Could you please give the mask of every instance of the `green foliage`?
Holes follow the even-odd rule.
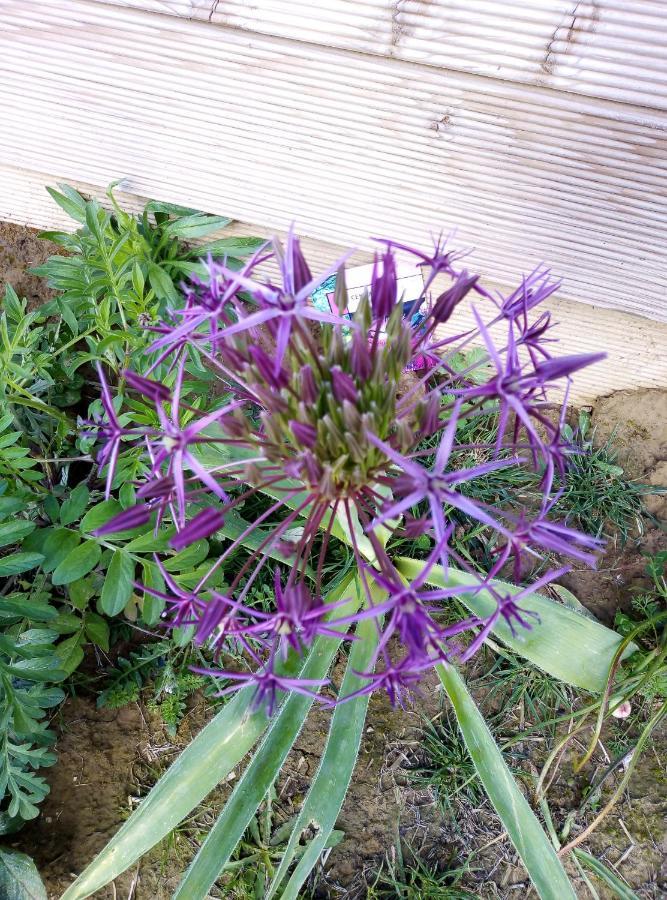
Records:
[[[89,454],[92,440],[80,436],[78,420],[100,413],[99,392],[92,366],[100,361],[112,375],[142,357],[153,336],[148,327],[165,308],[178,301],[177,285],[188,275],[202,271],[198,258],[208,252],[233,255],[230,266],[263,243],[255,238],[226,238],[196,249],[187,242],[223,228],[230,220],[162,203],[149,203],[140,215],[125,214],[109,189],[110,211],[63,184],[50,195],[80,226],[75,234],[44,233],[65,251],[36,269],[55,292],[54,298],[32,310],[8,285],[0,305],[0,577],[7,579],[0,601],[0,719],[4,752],[0,755],[0,813],[17,821],[34,817],[48,788],[36,770],[53,763],[52,736],[44,724],[47,711],[65,697],[55,685],[76,671],[91,644],[102,654],[110,650],[110,620],[123,614],[147,627],[157,623],[164,604],[135,587],[135,579],[159,590],[165,586],[152,558],[155,550],[166,551],[171,530],[166,523],[155,535],[153,522],[144,528],[99,539],[91,533],[115,512],[134,503],[131,482],[141,474],[144,464],[135,451],[122,451],[110,501],[102,499],[103,476]],[[119,674],[103,693],[112,705],[131,698],[146,678],[145,667],[133,659],[118,661]],[[172,554],[167,564],[177,583],[193,583],[200,576],[210,548],[204,541],[193,553]],[[194,676],[178,673],[172,694],[165,681],[158,694],[170,727],[175,727]],[[186,388],[197,394],[195,406],[204,399],[207,374],[193,362]],[[140,400],[131,401],[131,415],[140,425],[149,422],[156,412]],[[149,653],[164,662],[166,641]]]
[[[484,797],[484,789],[477,775],[475,767],[459,730],[453,713],[447,708],[435,719],[425,721],[420,738],[420,760],[410,771],[410,780],[418,787],[432,790],[441,809],[447,816],[454,818],[461,803],[475,807],[480,805]]]
[[[572,526],[590,534],[610,536],[617,533],[624,543],[632,533],[641,535],[643,531],[642,516],[643,512],[642,497],[648,494],[664,493],[667,489],[643,484],[629,478],[618,463],[617,452],[614,447],[614,435],[601,445],[595,446],[595,430],[590,428],[590,415],[583,411],[579,417],[578,427],[574,430],[568,425],[563,426],[563,435],[575,451],[569,455],[566,474],[562,485],[563,491],[556,508]]]
[[[379,871],[367,894],[368,900],[473,900],[477,896],[459,886],[462,878],[470,870],[468,865],[448,869],[443,872],[427,864],[424,860],[412,853],[410,863],[405,862],[399,845],[398,852],[393,853]]]
[[[59,613],[41,590],[36,590],[11,593],[0,599],[0,797],[4,796],[0,810],[0,818],[10,821],[30,820],[39,814],[38,805],[48,793],[48,784],[36,771],[55,762],[56,756],[48,749],[56,739],[45,723],[47,711],[61,702],[64,697],[63,691],[54,685],[67,676],[57,649]]]
[[[5,847],[0,847],[0,896],[5,900],[48,900],[45,888],[34,863],[29,857],[22,853]]]

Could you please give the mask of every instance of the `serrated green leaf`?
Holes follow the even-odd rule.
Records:
[[[0,577],[7,577],[28,571],[36,567],[44,560],[43,554],[31,552],[18,552],[0,559]]]
[[[81,578],[90,572],[97,564],[101,555],[100,545],[93,541],[84,541],[67,555],[54,571],[52,577],[52,583],[57,586],[68,584]]]
[[[135,564],[131,556],[123,550],[115,550],[108,568],[101,594],[100,605],[105,614],[112,616],[119,614],[125,607],[133,592],[133,587]]]

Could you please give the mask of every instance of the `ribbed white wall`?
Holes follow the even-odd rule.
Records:
[[[667,56],[664,51],[667,34],[667,21],[664,0],[439,0],[236,0],[97,0],[151,11],[195,18],[230,27],[438,66],[497,78],[521,81],[593,96],[665,108],[667,100]]]
[[[255,227],[285,229],[293,219],[303,234],[329,245],[370,247],[373,234],[425,243],[431,231],[458,229],[458,243],[477,247],[471,262],[503,288],[513,284],[520,273],[545,259],[564,279],[561,297],[580,333],[573,345],[598,344],[601,336],[622,343],[607,309],[667,321],[666,262],[667,228],[667,74],[662,46],[667,32],[667,4],[653,0],[497,2],[490,0],[317,0],[187,0],[43,0],[37,5],[20,0],[1,0],[0,15],[0,169],[5,187],[0,196],[0,217],[50,224],[47,197],[30,212],[39,181],[69,180],[99,187],[122,176],[128,194],[171,200],[230,215]],[[643,381],[651,385],[667,379],[658,342],[666,332],[655,328],[652,342],[631,314],[622,327],[642,334],[646,354],[654,353]],[[600,393],[620,384],[609,368],[602,381],[594,379]],[[640,348],[634,339],[621,381],[629,382],[628,361]],[[597,307],[582,310],[571,300]]]

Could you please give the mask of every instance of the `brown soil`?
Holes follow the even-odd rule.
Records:
[[[51,255],[58,252],[56,245],[38,238],[38,232],[18,225],[7,223],[0,223],[0,286],[4,295],[4,284],[10,284],[20,298],[26,298],[31,309],[50,298],[51,293],[43,279],[29,273],[28,269],[42,264]]]
[[[434,677],[424,683],[422,698],[412,710],[393,710],[383,697],[373,697],[359,760],[338,824],[346,837],[330,854],[314,890],[317,897],[362,897],[369,878],[399,839],[442,868],[475,854],[467,888],[482,898],[513,898],[519,891],[534,896],[507,838],[489,805],[465,812],[457,822],[440,815],[431,792],[411,789],[406,770],[419,751],[419,727],[422,715],[435,716],[442,702]],[[45,772],[52,789],[39,818],[7,842],[33,855],[54,900],[106,843],[160,774],[210,715],[210,709],[197,700],[173,742],[139,703],[117,711],[99,710],[89,697],[68,698],[56,719],[58,764]],[[613,865],[642,898],[662,896],[659,868],[665,855],[664,832],[667,738],[663,731],[641,759],[628,792],[585,847]],[[660,391],[623,392],[599,401],[593,419],[602,440],[617,426],[624,464],[635,476],[653,483],[664,482],[667,459],[667,393]],[[168,900],[202,835],[229,790],[228,786],[217,792],[197,815],[195,827],[177,832],[111,886],[94,894],[98,899]],[[639,541],[610,548],[598,573],[575,572],[568,583],[583,603],[604,621],[612,621],[615,610],[628,604],[633,588],[643,583],[644,553],[666,547],[665,533],[656,525]],[[315,711],[282,772],[278,788],[278,813],[285,818],[297,811],[317,766],[327,725],[326,713]],[[52,251],[25,229],[0,224],[0,277],[12,282],[18,293],[36,302],[48,296],[41,281],[25,274],[25,266],[39,263]],[[569,806],[580,802],[587,778],[574,779],[566,764],[550,796],[559,798],[553,809],[561,824]],[[539,748],[520,763],[527,772],[534,772]],[[664,500],[650,502],[653,515],[664,516]],[[578,896],[589,896],[578,879]],[[600,897],[612,896],[598,884]],[[227,897],[224,887],[211,896]]]

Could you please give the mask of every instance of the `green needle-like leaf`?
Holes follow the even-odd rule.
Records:
[[[576,895],[549,839],[512,776],[483,718],[457,670],[451,666],[437,666],[439,677],[454,708],[460,730],[481,781],[504,827],[521,858],[540,897],[544,900],[576,900]]]
[[[507,623],[501,616],[493,629],[493,634],[507,646],[553,676],[581,688],[594,692],[602,692],[605,688],[613,658],[623,638],[616,632],[566,606],[551,600],[543,595],[534,593],[520,602],[523,610],[535,612],[540,620],[530,630],[519,628],[514,635]],[[472,575],[449,566],[446,577],[442,566],[433,566],[427,577],[428,583],[438,587],[454,587],[477,583]],[[462,592],[458,598],[470,611],[481,618],[491,615],[496,608],[496,601],[488,591],[482,590],[476,593]],[[422,570],[424,563],[402,557],[397,564],[402,574],[413,580]],[[494,584],[501,593],[516,593],[521,589],[505,582],[494,580]],[[632,644],[625,655],[629,655],[636,649]]]

